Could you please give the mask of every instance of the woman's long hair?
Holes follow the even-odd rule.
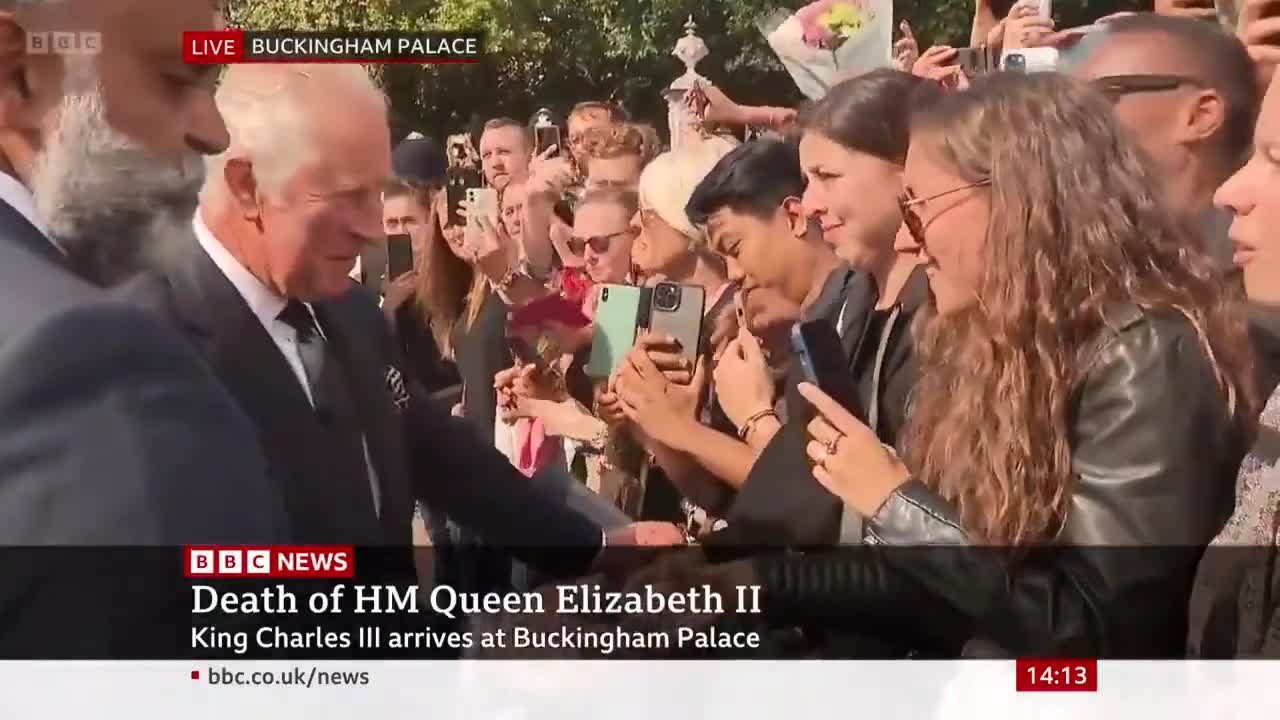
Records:
[[[421,314],[425,317],[437,345],[445,357],[452,358],[454,354],[451,333],[460,318],[465,320],[465,327],[469,328],[479,314],[486,288],[485,279],[472,265],[457,257],[449,247],[442,230],[443,218],[433,217],[428,229],[429,235],[419,270],[416,300]],[[418,200],[424,203],[430,202],[430,197],[424,190]]]
[[[1180,314],[1190,321],[1202,343],[1232,418],[1247,429],[1256,417],[1249,348],[1243,312],[1194,241],[1172,219],[1157,197],[1158,183],[1116,125],[1111,108],[1088,88],[1059,75],[1000,73],[921,108],[912,118],[913,140],[970,182],[990,180],[992,213],[981,260],[984,270],[975,307],[945,316],[924,312],[916,326],[921,372],[904,441],[908,466],[959,509],[965,526],[980,542],[1004,546],[1051,542],[1064,526],[1074,483],[1071,442],[1072,400],[1088,369],[1089,351],[1108,328],[1108,309],[1129,304],[1154,314]]]

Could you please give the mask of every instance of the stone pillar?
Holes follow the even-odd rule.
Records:
[[[694,67],[710,53],[702,39],[696,35],[697,26],[691,15],[684,26],[685,34],[676,44],[672,54],[685,65],[685,73],[675,80],[663,93],[669,108],[668,119],[672,150],[682,146],[698,136],[698,130],[695,120],[685,106],[685,95],[695,84],[710,85],[709,81],[697,73]]]

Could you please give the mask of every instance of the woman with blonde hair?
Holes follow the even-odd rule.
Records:
[[[659,155],[644,169],[639,182],[640,209],[633,222],[641,231],[632,248],[632,262],[641,281],[649,285],[664,282],[701,288],[705,296],[703,330],[695,366],[671,362],[680,357],[680,348],[664,345],[664,338],[644,335],[612,381],[621,411],[639,432],[640,440],[681,496],[685,521],[701,532],[715,521],[701,516],[704,511],[722,509],[729,489],[740,486],[754,461],[757,453],[737,437],[737,428],[723,415],[709,385],[714,335],[731,324],[738,286],[729,279],[724,259],[709,246],[705,230],[690,221],[685,208],[698,185],[734,145],[711,139]]]
[[[974,81],[971,90],[949,94],[915,113],[905,170],[900,251],[917,254],[927,268],[933,304],[917,325],[920,372],[903,441],[904,459],[813,385],[800,387],[819,414],[808,427],[814,477],[863,517],[877,544],[951,546],[757,558],[717,569],[717,582],[758,582],[769,619],[786,624],[804,621],[874,632],[906,649],[953,656],[978,647],[1007,656],[1174,657],[1183,655],[1189,596],[1198,558],[1233,510],[1235,472],[1250,440],[1257,415],[1243,314],[1193,240],[1173,222],[1158,197],[1158,184],[1100,96],[1064,76],[1003,73]]]

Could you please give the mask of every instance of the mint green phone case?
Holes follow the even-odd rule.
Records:
[[[593,337],[589,360],[583,371],[591,378],[602,379],[609,377],[632,347],[636,337],[636,329],[642,295],[642,288],[622,285],[603,285],[596,291],[601,294],[595,310]]]

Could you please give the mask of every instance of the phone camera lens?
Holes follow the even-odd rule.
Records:
[[[1026,58],[1021,54],[1015,53],[1007,56],[1006,61],[1006,67],[1008,70],[1019,71],[1024,71],[1026,67]]]
[[[601,301],[608,301],[608,288],[606,287],[601,289]]]
[[[655,288],[655,305],[660,311],[669,312],[676,310],[679,306],[680,300],[680,288],[674,284],[662,283]]]

